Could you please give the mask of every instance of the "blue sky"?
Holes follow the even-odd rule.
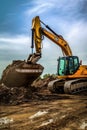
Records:
[[[32,18],[38,15],[40,16],[41,20],[45,22],[47,24],[57,33],[62,35],[69,44],[73,52],[73,55],[77,55],[83,60],[83,64],[87,64],[87,0],[74,0],[76,1],[70,0],[20,0],[0,0],[0,75],[5,67],[14,60],[18,60],[20,59],[22,60],[27,59],[28,56],[31,52],[31,47],[30,49],[31,43],[31,26]],[[62,55],[61,50],[59,47],[46,38],[45,38],[43,42],[42,57],[42,59],[38,62],[41,63],[45,68],[44,73],[56,73],[57,65],[57,58]]]

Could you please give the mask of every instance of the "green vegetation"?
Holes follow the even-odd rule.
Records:
[[[50,77],[56,78],[58,76],[54,74],[45,74],[44,76],[43,74],[43,79]]]

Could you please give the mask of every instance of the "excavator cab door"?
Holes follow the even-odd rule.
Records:
[[[60,57],[58,60],[58,66],[57,73],[59,76],[70,75],[74,74],[77,70],[80,64],[79,65],[79,60],[77,56],[69,56],[67,57]]]

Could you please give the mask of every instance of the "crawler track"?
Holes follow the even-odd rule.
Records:
[[[67,93],[74,94],[83,92],[87,90],[87,79],[86,78],[84,79],[78,79],[72,80],[65,82],[64,87],[64,92]]]
[[[80,79],[74,79],[70,80],[58,79],[54,80],[50,82],[49,81],[48,88],[52,93],[62,93],[73,94],[77,94],[82,92],[87,91],[87,79],[86,78],[82,79],[84,78]]]

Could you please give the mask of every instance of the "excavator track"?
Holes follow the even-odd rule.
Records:
[[[63,79],[55,79],[57,80],[50,81],[48,85],[48,88],[51,93],[64,93],[64,86],[65,80]]]
[[[86,91],[87,91],[87,78],[82,79],[84,78],[80,79],[78,79],[72,80],[65,82],[64,87],[64,91],[65,93],[74,94],[80,93]]]
[[[87,91],[87,79],[85,78],[86,79],[81,78],[83,79],[79,79],[67,80],[67,81],[63,79],[57,79],[50,82],[49,81],[48,87],[49,91],[53,92],[51,93],[56,93],[61,94],[59,93],[63,94],[61,93],[72,94],[77,94],[81,93],[85,91]]]

